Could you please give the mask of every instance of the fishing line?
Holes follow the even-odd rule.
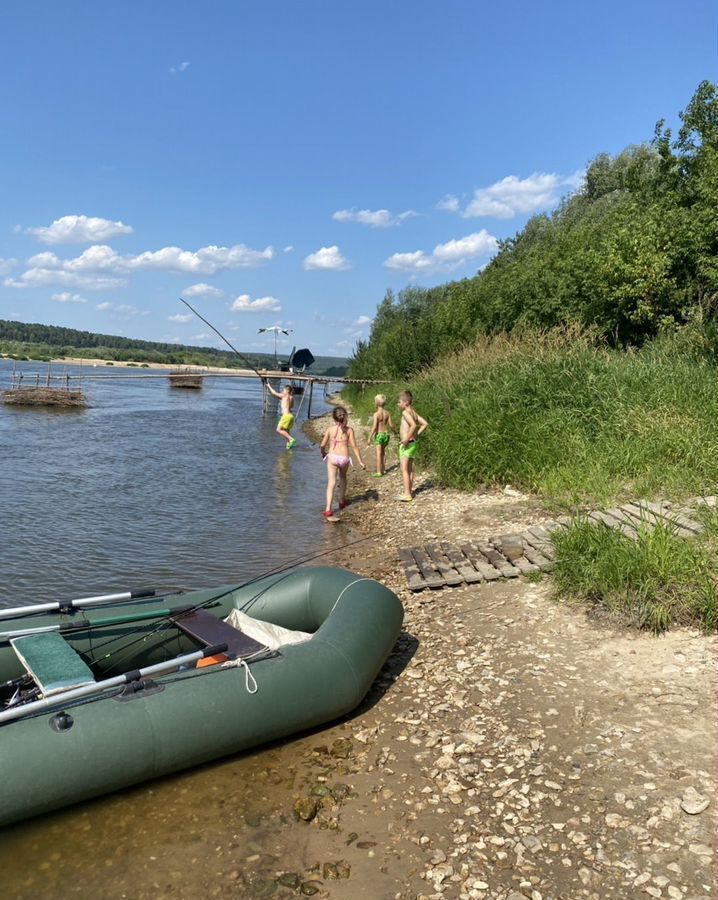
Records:
[[[182,303],[189,308],[191,312],[195,315],[209,327],[232,349],[234,353],[238,355],[242,361],[254,371],[260,379],[265,380],[265,376],[261,375],[255,366],[239,351],[222,335],[220,331],[216,328],[205,318],[196,311],[187,301],[182,298],[179,298]]]

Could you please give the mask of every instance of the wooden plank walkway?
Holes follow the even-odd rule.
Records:
[[[423,590],[482,583],[540,572],[549,572],[555,567],[556,553],[550,534],[565,527],[573,520],[567,516],[528,527],[525,531],[481,539],[469,539],[455,544],[445,541],[435,541],[420,547],[399,549],[399,557],[404,568],[409,589],[415,592]],[[696,511],[701,507],[718,508],[718,497],[695,497],[680,505],[663,500],[654,502],[639,500],[602,511],[592,511],[586,516],[588,520],[615,530],[630,540],[637,541],[641,535],[659,526],[668,527],[679,537],[694,537],[702,531],[703,526]]]

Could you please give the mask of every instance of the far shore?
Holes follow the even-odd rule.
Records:
[[[131,360],[123,361],[93,358],[64,357],[51,358],[50,363],[87,367],[98,367],[108,366],[120,368],[136,368],[162,370],[182,370],[220,374],[230,374],[249,375],[254,374],[252,369],[245,369],[187,364],[181,363],[136,362]],[[45,361],[37,360],[27,360],[31,362],[35,362],[39,365],[45,365]],[[2,359],[9,359],[7,355],[2,355]]]

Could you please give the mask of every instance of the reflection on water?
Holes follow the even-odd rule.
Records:
[[[202,391],[172,390],[165,379],[120,380],[83,384],[92,406],[70,412],[0,407],[0,500],[4,525],[0,545],[0,606],[65,598],[146,586],[208,587],[250,578],[299,556],[338,546],[347,538],[343,528],[326,529],[322,520],[324,473],[316,447],[297,429],[298,447],[289,453],[275,431],[276,419],[261,416],[261,396],[257,382],[223,379],[207,380]],[[0,851],[3,898],[56,898],[79,895],[103,898],[197,897],[209,884],[234,897],[231,886],[252,846],[281,855],[280,846],[290,840],[286,821],[273,805],[272,793],[282,792],[283,804],[293,773],[271,768],[277,748],[213,765],[3,830]],[[0,381],[4,381],[12,365],[0,360]],[[37,363],[24,363],[27,371],[37,371]]]

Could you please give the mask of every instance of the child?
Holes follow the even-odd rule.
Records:
[[[282,414],[279,420],[276,430],[287,442],[286,449],[290,450],[296,445],[296,439],[292,438],[290,432],[295,420],[292,411],[294,403],[293,393],[293,389],[291,385],[285,385],[281,393],[275,390],[266,378],[262,380],[271,394],[280,400]]]
[[[399,454],[404,493],[395,498],[400,501],[409,502],[413,501],[413,461],[416,451],[416,440],[428,428],[428,422],[416,412],[412,405],[414,399],[410,391],[403,391],[398,398],[398,406],[401,411]]]
[[[347,472],[351,462],[349,451],[353,452],[359,465],[366,470],[366,466],[361,458],[356,442],[353,429],[347,425],[347,413],[345,408],[341,406],[336,406],[333,411],[332,416],[334,424],[328,428],[323,437],[320,447],[321,454],[327,464],[327,484],[326,507],[323,513],[325,518],[333,520],[332,505],[337,476],[339,477],[340,490],[339,509],[343,510],[346,506]]]
[[[390,439],[390,432],[394,427],[389,413],[384,408],[387,398],[382,394],[377,394],[374,399],[376,410],[373,416],[371,432],[369,436],[367,446],[376,445],[376,455],[377,471],[371,477],[383,477],[385,469],[386,448]]]

